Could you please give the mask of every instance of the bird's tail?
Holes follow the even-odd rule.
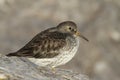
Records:
[[[12,56],[17,56],[17,53],[15,51],[14,53],[10,53],[5,56],[11,57]]]

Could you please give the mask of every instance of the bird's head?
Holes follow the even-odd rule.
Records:
[[[72,34],[72,35],[81,37],[82,38],[87,41],[89,40],[81,34],[80,33],[77,28],[77,26],[74,22],[70,21],[66,21],[61,23],[57,26],[57,27],[60,32]]]

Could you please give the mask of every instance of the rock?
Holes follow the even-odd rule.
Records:
[[[89,80],[87,76],[80,74],[76,72],[74,72],[69,70],[61,69],[56,68],[55,74],[52,70],[45,68],[38,68],[38,66],[29,61],[25,58],[12,57],[8,57],[4,56],[0,58],[0,80]]]
[[[0,73],[0,80],[9,80],[9,76],[5,75],[4,73]]]

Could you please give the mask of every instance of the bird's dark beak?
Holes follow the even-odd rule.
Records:
[[[76,33],[76,35],[82,38],[88,42],[89,40],[81,34],[80,33],[78,30]]]

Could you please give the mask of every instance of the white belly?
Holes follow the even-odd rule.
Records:
[[[61,51],[61,54],[53,58],[46,58],[38,59],[32,58],[28,58],[29,60],[37,65],[38,65],[42,67],[48,67],[46,66],[50,67],[54,67],[66,64],[68,62],[74,57],[79,47],[79,38],[76,38],[77,40],[76,39],[77,43],[76,41],[77,45],[73,47],[70,51]]]

